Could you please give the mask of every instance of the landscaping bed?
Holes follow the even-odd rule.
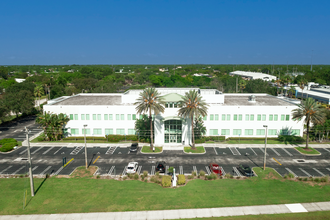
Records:
[[[309,146],[307,150],[305,147],[295,147],[296,150],[303,154],[310,155],[321,155],[321,153],[313,148],[310,147]]]
[[[150,147],[150,146],[143,146],[141,150],[142,153],[159,153],[163,151],[163,148],[161,147],[154,147],[155,149],[155,151],[151,150]]]
[[[197,146],[199,147],[195,147],[195,149],[192,149],[192,147],[184,147],[184,152],[189,153],[205,153],[205,150],[203,146]]]

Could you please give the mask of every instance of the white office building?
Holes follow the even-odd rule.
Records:
[[[207,136],[215,136],[220,135],[228,137],[265,137],[265,124],[268,129],[268,137],[276,137],[281,132],[295,134],[301,136],[303,135],[303,122],[292,121],[291,111],[297,107],[293,101],[264,94],[223,94],[217,90],[211,89],[187,88],[158,88],[166,103],[165,112],[155,116],[155,144],[191,144],[191,119],[178,117],[178,103],[183,95],[190,90],[197,90],[209,106],[208,110],[208,114],[204,119],[204,124],[207,130]],[[70,135],[75,136],[83,136],[84,125],[87,125],[86,135],[91,136],[104,136],[108,134],[130,135],[135,133],[135,120],[141,117],[136,112],[134,103],[139,96],[142,90],[129,90],[124,93],[109,93],[105,94],[99,93],[85,93],[72,96],[65,96],[49,101],[47,105],[44,105],[44,111],[58,114],[63,113],[69,116],[71,119],[66,126]]]
[[[251,80],[261,79],[265,81],[269,81],[276,80],[276,76],[275,76],[268,74],[257,72],[239,71],[232,71],[234,72],[230,72],[229,75],[233,76],[235,75],[240,76],[245,79],[249,80],[253,79]]]

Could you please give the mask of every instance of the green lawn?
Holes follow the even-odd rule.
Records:
[[[120,181],[103,179],[67,178],[59,178],[53,177],[45,180],[41,186],[43,179],[35,179],[35,189],[39,189],[34,198],[28,197],[28,206],[22,211],[23,195],[26,189],[29,195],[29,178],[12,178],[0,179],[0,185],[1,189],[6,189],[0,191],[0,215],[11,214],[65,213],[86,212],[136,211],[147,210],[184,209],[260,205],[275,204],[298,203],[325,201],[329,201],[330,195],[330,184],[320,186],[318,185],[312,186],[304,182],[298,182],[274,178],[274,174],[270,176],[267,174],[273,170],[268,168],[265,172],[259,168],[255,170],[258,176],[244,180],[226,179],[221,179],[213,181],[208,181],[199,179],[191,181],[185,186],[174,189],[170,188],[163,188],[156,184],[132,180],[126,181]]]
[[[155,151],[153,152],[154,151],[150,149],[150,146],[143,146],[141,150],[141,152],[146,153],[158,153],[162,152],[162,147],[155,147]]]
[[[295,147],[295,149],[304,154],[313,155],[320,155],[320,152],[319,152],[313,148],[309,147],[308,146],[308,150],[306,152],[305,147]]]
[[[198,146],[200,147],[194,147],[197,149],[193,149],[190,147],[184,147],[184,152],[189,153],[204,153],[205,151],[204,147],[202,146]]]

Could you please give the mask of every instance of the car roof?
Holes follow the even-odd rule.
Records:
[[[129,165],[134,165],[138,163],[136,162],[129,162],[128,166]]]
[[[214,163],[210,163],[210,165],[215,166],[220,166],[218,164]]]

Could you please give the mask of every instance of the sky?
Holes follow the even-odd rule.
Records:
[[[76,64],[208,64],[309,64],[330,64],[330,0],[306,0],[263,1],[249,0],[242,1],[228,0],[181,1],[177,0],[169,1],[159,0],[147,1],[141,0],[129,1],[123,0],[113,1],[109,0],[79,1],[71,0],[41,1],[1,0],[0,5],[0,65],[53,65]]]

